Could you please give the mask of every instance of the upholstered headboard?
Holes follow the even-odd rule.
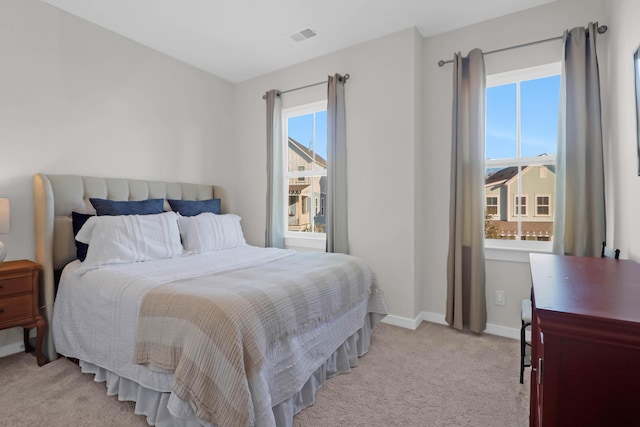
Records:
[[[50,324],[56,286],[54,273],[76,258],[76,252],[72,227],[71,212],[96,213],[88,198],[101,198],[115,200],[139,200],[165,198],[165,209],[169,210],[166,199],[201,200],[214,198],[214,187],[210,185],[93,177],[70,175],[53,175],[35,174],[34,180],[35,231],[36,243],[36,261],[42,265],[40,304],[44,315]],[[56,355],[50,331],[45,338],[44,350],[49,360],[55,359]]]

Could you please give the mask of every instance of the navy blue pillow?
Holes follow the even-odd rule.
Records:
[[[72,225],[74,237],[75,237],[86,221],[94,215],[88,214],[81,214],[83,213],[72,212]],[[81,261],[84,261],[86,257],[88,248],[88,244],[83,243],[76,240],[75,241],[77,258]]]
[[[164,203],[164,199],[152,199],[136,201],[117,201],[95,198],[89,198],[90,202],[96,210],[97,216],[108,215],[114,216],[117,215],[141,215],[158,214],[163,213]]]
[[[167,200],[172,210],[183,216],[195,216],[201,213],[206,212],[217,214],[221,214],[221,203],[220,199],[209,199],[205,200],[196,201],[190,200]]]

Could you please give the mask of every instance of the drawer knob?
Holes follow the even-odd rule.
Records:
[[[4,309],[0,308],[0,313],[1,315],[4,311]]]
[[[3,285],[0,285],[0,290],[4,289],[3,288]]]

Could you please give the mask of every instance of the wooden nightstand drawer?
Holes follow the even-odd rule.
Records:
[[[32,293],[32,278],[31,274],[18,277],[6,278],[0,280],[0,299],[6,296],[17,295],[25,293]]]
[[[29,260],[17,260],[0,262],[0,330],[19,326],[23,327],[25,353],[33,350],[29,342],[29,330],[37,327],[36,346],[36,358],[39,366],[47,363],[47,359],[42,354],[43,338],[47,328],[46,320],[39,313],[39,283],[38,278],[41,266]]]
[[[0,299],[0,325],[6,322],[33,317],[32,306],[32,295],[30,294],[20,296]]]

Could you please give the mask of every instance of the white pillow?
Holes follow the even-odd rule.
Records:
[[[246,244],[240,223],[241,219],[238,215],[232,214],[219,215],[211,213],[202,213],[198,215],[187,217],[181,215],[178,219],[179,227],[183,245],[185,250],[189,252],[196,253],[215,251],[233,248]]]
[[[88,219],[76,236],[76,240],[89,245],[86,258],[83,263],[85,270],[106,264],[126,263],[175,257],[182,254],[183,249],[180,240],[180,235],[177,222],[177,214],[173,212],[166,212],[161,214],[145,215],[95,216]]]

